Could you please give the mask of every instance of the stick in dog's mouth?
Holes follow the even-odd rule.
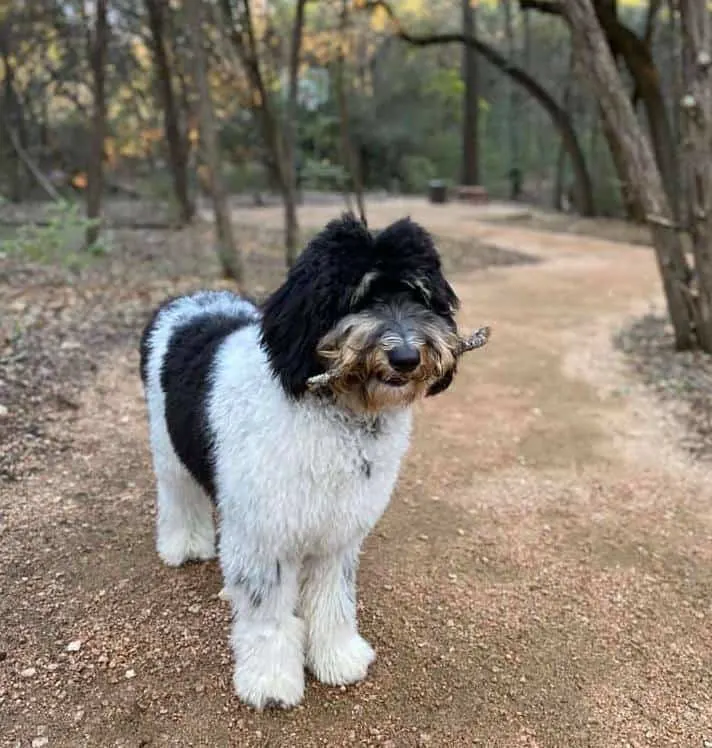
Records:
[[[455,356],[459,358],[463,354],[484,347],[489,340],[491,333],[491,329],[488,325],[477,330],[468,337],[460,337],[455,352]],[[308,390],[313,392],[321,390],[328,386],[333,380],[338,379],[340,373],[336,368],[323,373],[309,378],[306,383]]]
[[[460,338],[459,346],[456,352],[456,356],[458,357],[464,353],[484,347],[487,343],[491,334],[491,329],[488,325],[480,328],[466,338]]]

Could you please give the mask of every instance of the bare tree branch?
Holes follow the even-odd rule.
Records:
[[[545,110],[550,117],[564,144],[570,157],[576,180],[576,201],[578,210],[585,215],[593,215],[594,211],[592,182],[585,162],[585,158],[569,116],[548,91],[524,70],[511,62],[495,49],[476,37],[470,37],[460,33],[446,33],[423,35],[414,35],[404,29],[389,3],[384,0],[368,0],[361,4],[361,8],[367,10],[384,9],[394,27],[396,37],[414,46],[424,47],[451,44],[468,44],[490,63],[522,86]]]
[[[61,196],[48,179],[42,173],[37,165],[23,148],[16,132],[5,116],[2,120],[9,137],[10,142],[18,157],[22,162],[38,184],[47,194],[52,199],[56,201],[62,201]]]

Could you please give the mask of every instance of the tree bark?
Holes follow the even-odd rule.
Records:
[[[21,102],[14,85],[15,77],[15,69],[11,60],[10,37],[10,28],[9,23],[3,23],[0,27],[0,51],[5,69],[4,82],[3,109],[6,113],[4,120],[5,126],[8,130],[8,139],[11,139],[10,131],[19,131],[23,125],[23,115]],[[19,203],[24,197],[24,166],[18,150],[14,148],[13,168],[10,189],[10,198],[12,202]],[[23,142],[18,137],[18,141],[21,147]]]
[[[93,105],[90,155],[87,173],[87,217],[92,222],[88,227],[86,233],[86,243],[89,247],[97,241],[100,231],[101,208],[103,192],[103,167],[106,124],[105,76],[108,41],[107,0],[97,0],[93,33],[91,37],[90,59],[93,88]]]
[[[554,184],[552,200],[553,206],[559,212],[563,207],[563,203],[566,156],[566,151],[561,143],[560,145],[556,163]],[[567,115],[571,116],[570,112],[572,95],[572,81],[574,73],[573,50],[570,54],[569,67],[563,94],[562,106]]]
[[[466,185],[476,185],[480,184],[479,161],[479,97],[478,90],[479,76],[477,52],[469,45],[463,45],[462,54],[462,75],[464,82],[463,100],[462,149],[462,169],[461,184]],[[476,11],[470,0],[462,0],[462,26],[463,34],[467,37],[476,37]]]
[[[672,219],[672,213],[657,165],[647,138],[640,127],[615,65],[611,52],[590,0],[564,0],[564,13],[572,34],[572,41],[578,57],[580,71],[587,79],[591,89],[596,96],[612,133],[618,142],[629,182],[638,193],[651,228],[657,261],[669,310],[675,333],[675,340],[677,349],[690,349],[694,344],[693,306],[689,288],[690,273],[677,231]]]
[[[680,0],[679,4],[683,39],[683,80],[685,94],[682,100],[686,174],[690,231],[697,275],[697,312],[696,325],[698,342],[705,351],[712,353],[712,23],[706,0]]]
[[[188,160],[187,145],[179,126],[180,117],[173,86],[173,78],[166,46],[166,27],[164,13],[168,6],[162,0],[145,0],[151,35],[157,86],[163,115],[164,129],[167,144],[170,170],[181,222],[185,224],[190,222],[194,214],[194,206],[189,194],[188,181]]]
[[[346,57],[342,46],[340,46],[336,62],[336,93],[339,116],[339,120],[342,160],[346,172],[351,184],[347,182],[344,186],[344,196],[348,209],[351,210],[351,194],[350,187],[352,187],[361,220],[366,224],[366,214],[361,164],[359,155],[353,147],[350,129],[350,114],[348,106],[348,101],[346,67]],[[344,43],[348,24],[348,0],[342,0],[342,7],[340,21],[340,45]]]
[[[193,73],[198,94],[198,114],[200,125],[200,140],[205,163],[207,168],[214,213],[218,256],[224,276],[232,279],[240,286],[244,281],[244,267],[242,257],[234,237],[226,192],[220,172],[220,158],[215,120],[207,76],[207,62],[205,53],[202,23],[201,0],[185,0],[184,5],[193,59]]]
[[[520,195],[522,176],[519,161],[519,152],[518,129],[520,125],[516,87],[509,80],[508,91],[508,112],[507,121],[509,160],[510,198],[515,201],[519,199]],[[504,11],[505,31],[505,36],[507,44],[507,55],[510,62],[515,59],[516,50],[511,0],[503,0],[502,6]]]
[[[645,222],[645,211],[634,185],[630,183],[627,174],[624,157],[618,140],[603,112],[598,106],[599,115],[602,128],[618,179],[621,198],[626,217],[633,222],[641,224]]]
[[[495,67],[510,77],[521,86],[542,106],[549,116],[563,143],[571,160],[575,181],[575,200],[577,209],[582,215],[591,216],[595,213],[592,183],[581,147],[570,117],[566,112],[546,90],[524,70],[516,66],[497,51],[476,37],[467,37],[463,34],[455,33],[448,33],[419,36],[411,34],[401,27],[394,12],[388,3],[383,0],[368,0],[363,7],[370,8],[382,7],[394,23],[396,37],[414,46],[424,47],[451,44],[465,44],[470,46]]]

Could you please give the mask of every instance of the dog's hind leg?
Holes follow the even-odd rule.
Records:
[[[179,566],[188,560],[207,560],[215,557],[215,528],[213,516],[213,505],[206,493],[175,457],[156,462],[156,474],[158,483],[157,492],[156,544],[159,556],[168,566]]]
[[[311,559],[306,563],[302,573],[301,610],[307,625],[307,665],[320,682],[332,685],[345,685],[357,682],[365,678],[369,666],[375,658],[375,653],[367,641],[358,633],[356,611],[356,576],[358,561],[358,548],[354,548],[342,555],[320,559]]]

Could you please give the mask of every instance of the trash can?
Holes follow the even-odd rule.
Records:
[[[429,180],[428,185],[429,201],[434,204],[442,204],[447,202],[448,195],[447,192],[447,184],[442,180]]]

